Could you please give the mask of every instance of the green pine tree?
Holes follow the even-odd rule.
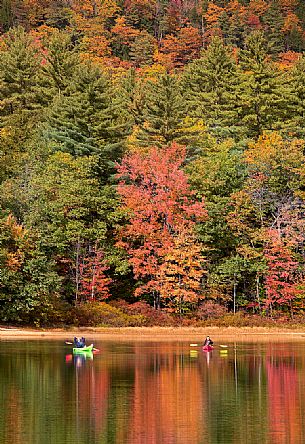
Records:
[[[288,91],[284,76],[278,70],[274,64],[268,60],[268,45],[261,31],[255,31],[249,35],[245,42],[245,47],[240,53],[240,65],[244,72],[241,86],[242,112],[242,123],[245,127],[246,133],[249,137],[258,137],[263,131],[270,130],[279,129],[286,118],[287,114],[287,97]]]
[[[302,52],[305,48],[303,31],[296,26],[294,26],[288,34],[287,34],[285,39],[286,41],[285,47],[286,51],[291,51]]]
[[[37,131],[38,124],[43,120],[44,116],[43,104],[41,102],[37,85],[40,67],[40,58],[31,38],[22,28],[17,28],[9,31],[3,38],[3,48],[0,59],[0,183],[10,177],[19,174],[19,170],[26,155],[27,147]]]
[[[56,32],[48,42],[46,42],[46,50],[44,56],[45,60],[41,70],[39,80],[41,99],[49,105],[55,97],[60,96],[70,95],[70,86],[78,76],[78,68],[81,62],[79,52],[79,48],[73,41],[72,35],[67,34],[64,32]]]
[[[5,31],[7,31],[13,24],[13,17],[11,5],[11,0],[2,0],[2,2],[0,6],[0,30],[1,28]]]
[[[230,34],[230,18],[227,12],[225,10],[220,16],[218,22],[219,20],[220,27],[222,32],[222,36],[226,44],[228,43]]]
[[[155,39],[146,31],[141,31],[141,33],[135,38],[134,42],[132,42],[130,50],[130,59],[134,62],[135,66],[140,67],[152,64],[154,51],[155,47]]]
[[[1,52],[0,63],[0,128],[6,127],[7,131],[15,134],[15,141],[19,140],[24,141],[31,133],[33,127],[41,117],[41,105],[38,94],[37,86],[37,82],[40,66],[38,53],[33,44],[32,38],[26,33],[23,28],[17,28],[10,31],[4,38],[5,49]]]
[[[229,38],[228,43],[232,45],[237,47],[241,47],[243,43],[244,30],[244,26],[240,15],[237,11],[232,15],[231,19],[231,23],[229,31]]]
[[[139,144],[146,146],[150,145],[161,146],[166,145],[174,141],[180,142],[191,143],[196,135],[196,131],[193,127],[192,122],[187,122],[187,115],[180,85],[176,77],[168,74],[164,74],[158,77],[156,81],[150,81],[146,83],[145,87],[143,108],[139,110],[141,114],[136,118],[140,122],[137,136]]]
[[[268,42],[268,53],[275,55],[275,56],[284,51],[285,48],[284,39],[282,28],[284,24],[284,19],[279,4],[277,0],[272,0],[270,5],[268,9],[262,18],[262,21],[265,26],[265,37]]]
[[[289,85],[290,91],[288,106],[289,112],[289,117],[285,123],[284,128],[284,132],[289,136],[305,138],[305,58],[303,55],[297,62],[292,69],[287,75],[290,79]]]
[[[75,157],[96,154],[99,158],[102,166],[107,170],[113,166],[113,162],[117,161],[121,156],[128,127],[123,114],[120,110],[121,103],[116,89],[112,87],[109,79],[94,65],[87,63],[79,66],[73,82],[67,88],[64,95],[58,95],[51,106],[47,125],[44,132],[45,137],[52,142],[54,151],[60,150],[71,154]]]
[[[22,26],[28,28],[29,23],[28,16],[28,8],[23,0],[2,0],[0,3],[0,30],[8,31],[12,27]]]
[[[189,113],[193,118],[202,118],[210,133],[218,139],[240,136],[241,130],[239,123],[240,106],[239,103],[239,93],[238,89],[240,80],[240,75],[235,61],[224,45],[220,38],[214,37],[208,49],[204,51],[202,57],[192,63],[186,68],[184,76],[184,84],[185,96]]]

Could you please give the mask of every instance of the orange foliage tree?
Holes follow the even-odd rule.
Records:
[[[265,278],[265,286],[266,294],[265,303],[266,307],[271,308],[274,306],[285,306],[289,308],[292,316],[293,312],[293,302],[298,294],[299,292],[297,284],[297,276],[298,262],[293,259],[291,250],[289,248],[280,237],[278,231],[270,228],[267,232],[268,240],[264,249],[264,254],[267,265],[267,272]]]
[[[109,268],[106,261],[104,257],[103,251],[99,249],[93,249],[88,256],[84,257],[82,261],[79,266],[79,294],[82,299],[99,300],[108,298],[110,295],[109,290],[109,286],[112,280],[106,276],[105,273]]]
[[[194,59],[199,57],[200,48],[202,47],[202,39],[199,32],[196,28],[189,26],[179,30],[176,36],[172,35],[167,36],[163,41],[161,46],[161,50],[163,54],[168,54],[172,63],[173,67],[181,67],[190,61]]]
[[[209,41],[211,37],[216,35],[221,36],[222,34],[220,26],[219,20],[221,16],[224,13],[225,9],[215,4],[210,2],[207,10],[203,17],[206,24],[206,37],[208,41]]]
[[[119,8],[115,0],[72,0],[71,6],[73,19],[72,22],[75,29],[83,34],[83,42],[85,46],[85,55],[91,55],[97,58],[107,57],[111,55],[110,43],[108,36],[106,22],[112,19],[118,11]]]
[[[194,229],[196,220],[204,220],[207,216],[203,201],[198,201],[190,188],[185,174],[181,168],[185,159],[185,148],[174,143],[170,146],[162,149],[150,148],[146,153],[134,153],[126,156],[118,168],[118,176],[120,180],[118,191],[122,201],[122,208],[128,216],[129,222],[119,234],[118,245],[126,250],[136,278],[142,281],[135,294],[145,294],[153,296],[155,306],[160,308],[160,297],[169,297],[192,300],[199,289],[199,278],[197,274],[193,279],[193,285],[190,284],[191,276],[186,281],[186,276],[199,268],[200,255],[198,250],[195,246]],[[182,254],[179,248],[188,248],[188,253]]]
[[[162,299],[168,301],[168,304],[171,309],[182,314],[185,302],[197,302],[202,285],[202,280],[204,272],[203,265],[202,248],[196,241],[194,235],[190,233],[188,229],[182,230],[174,237],[172,246],[169,252],[165,255],[163,263],[160,268],[160,294]]]

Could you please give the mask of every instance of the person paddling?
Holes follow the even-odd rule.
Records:
[[[76,348],[81,348],[85,347],[85,342],[86,342],[84,337],[80,338],[74,337],[74,344]]]
[[[205,340],[203,344],[204,348],[206,346],[212,346],[213,344],[213,342],[209,336],[208,335],[205,339]]]

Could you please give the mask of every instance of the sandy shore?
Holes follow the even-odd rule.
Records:
[[[166,327],[138,328],[134,327],[126,328],[83,328],[67,330],[63,329],[33,329],[9,327],[2,326],[0,329],[0,340],[11,339],[25,340],[32,339],[44,339],[53,340],[64,339],[68,340],[76,336],[82,335],[89,339],[109,341],[190,341],[194,342],[201,341],[205,336],[209,335],[217,342],[225,340],[228,342],[254,342],[277,341],[305,341],[305,328],[289,329],[285,328],[247,327],[242,328],[230,327],[223,328],[217,327],[200,328],[196,327],[180,327],[174,328]]]

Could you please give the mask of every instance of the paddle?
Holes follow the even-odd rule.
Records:
[[[65,341],[65,344],[68,345],[73,345],[75,344],[69,341]],[[93,348],[93,351],[99,351],[101,350],[97,348]]]
[[[199,344],[194,343],[190,344],[191,348],[192,347],[202,346]],[[227,348],[229,346],[227,345],[219,344],[219,347],[223,348]],[[214,348],[216,346],[217,348],[217,345],[213,345]]]

